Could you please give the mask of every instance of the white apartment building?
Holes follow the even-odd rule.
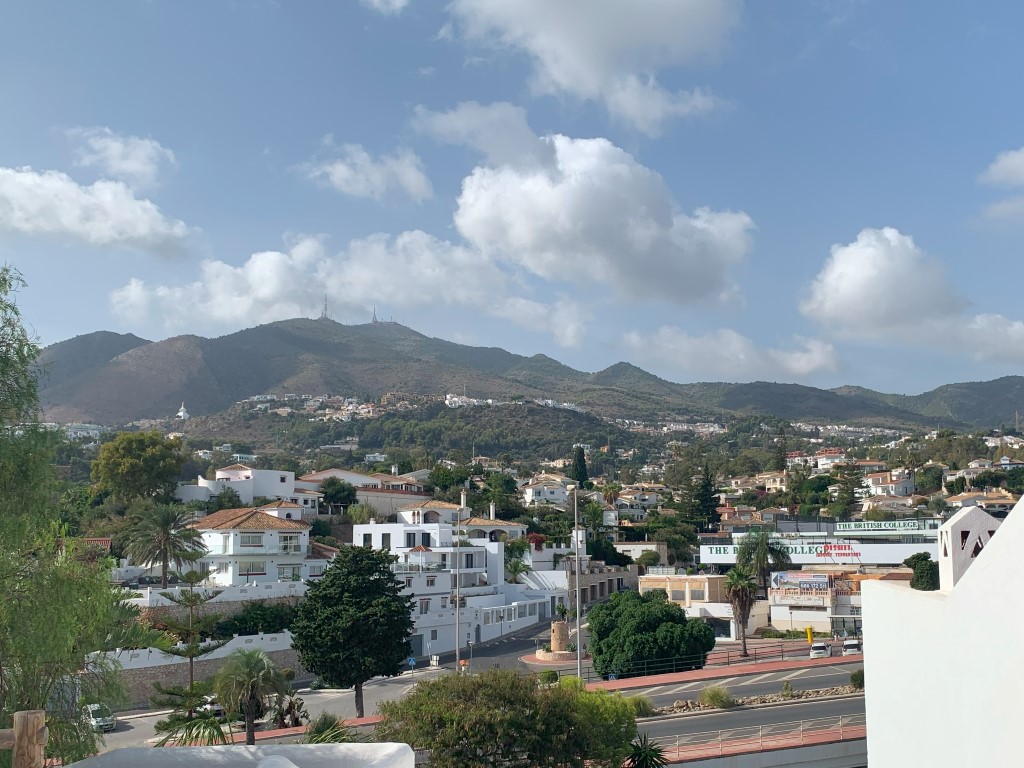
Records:
[[[181,502],[198,501],[207,501],[230,488],[237,493],[242,504],[252,504],[255,498],[271,498],[289,502],[302,507],[307,517],[318,514],[322,495],[315,489],[297,488],[294,473],[288,471],[255,469],[240,463],[217,469],[214,481],[198,476],[196,484],[179,484],[174,495]]]
[[[355,486],[357,494],[357,502],[372,507],[380,517],[384,518],[397,513],[404,506],[416,501],[429,501],[433,495],[426,490],[426,485],[422,479],[409,475],[366,474],[338,468],[332,468],[304,475],[295,481],[297,490],[318,491],[323,480],[332,477]]]
[[[568,491],[564,483],[552,480],[545,480],[527,484],[521,488],[524,506],[548,505],[561,507],[566,504],[568,497]]]
[[[502,532],[512,539],[526,534],[523,526],[490,519],[472,517],[468,507],[437,501],[412,504],[400,510],[397,523],[372,523],[353,526],[353,545],[387,550],[399,558],[393,569],[397,577],[405,582],[406,592],[414,596],[414,634],[411,639],[414,656],[430,656],[454,650],[457,642],[463,656],[468,656],[469,644],[489,641],[552,617],[557,603],[566,601],[565,590],[506,583],[504,571],[504,541],[499,539]]]
[[[200,533],[208,552],[197,562],[196,569],[206,574],[209,583],[224,587],[275,581],[302,581],[319,578],[337,550],[309,541],[310,524],[302,520],[303,508],[291,502],[278,502],[264,507],[219,510],[189,525]]]

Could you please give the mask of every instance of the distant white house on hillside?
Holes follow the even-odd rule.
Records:
[[[179,484],[175,492],[175,497],[182,502],[199,501],[205,502],[219,495],[226,489],[234,489],[243,505],[251,505],[256,498],[267,498],[290,502],[302,508],[307,516],[318,515],[322,495],[314,489],[297,488],[294,473],[287,471],[254,469],[241,463],[218,469],[214,481],[198,476],[196,484]]]

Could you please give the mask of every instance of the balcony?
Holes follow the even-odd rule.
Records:
[[[310,545],[290,544],[280,545],[276,544],[261,546],[237,546],[233,547],[215,546],[207,549],[205,556],[252,556],[289,555],[306,557],[313,553]]]

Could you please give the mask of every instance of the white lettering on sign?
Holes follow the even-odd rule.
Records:
[[[902,530],[924,530],[923,522],[918,520],[892,520],[890,521],[859,521],[837,522],[834,529],[838,532],[865,531]]]

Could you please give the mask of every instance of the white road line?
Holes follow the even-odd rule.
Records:
[[[641,691],[644,695],[651,695],[661,690],[667,686],[661,685],[663,686],[656,686],[651,688],[645,689]]]
[[[740,685],[749,685],[754,684],[772,676],[778,673],[773,672],[768,672],[770,673],[765,673],[752,678],[746,679],[745,677],[744,682],[737,684]]]
[[[702,681],[698,681],[685,684],[664,692],[666,695],[671,694],[676,694],[685,691],[690,690],[694,688],[702,685]]]
[[[800,676],[809,670],[807,668],[803,668],[795,671],[778,679],[781,680],[788,680],[793,679]]]
[[[726,679],[718,680],[710,680],[706,683],[709,685],[715,685],[726,686],[741,678],[735,677],[731,677]]]

